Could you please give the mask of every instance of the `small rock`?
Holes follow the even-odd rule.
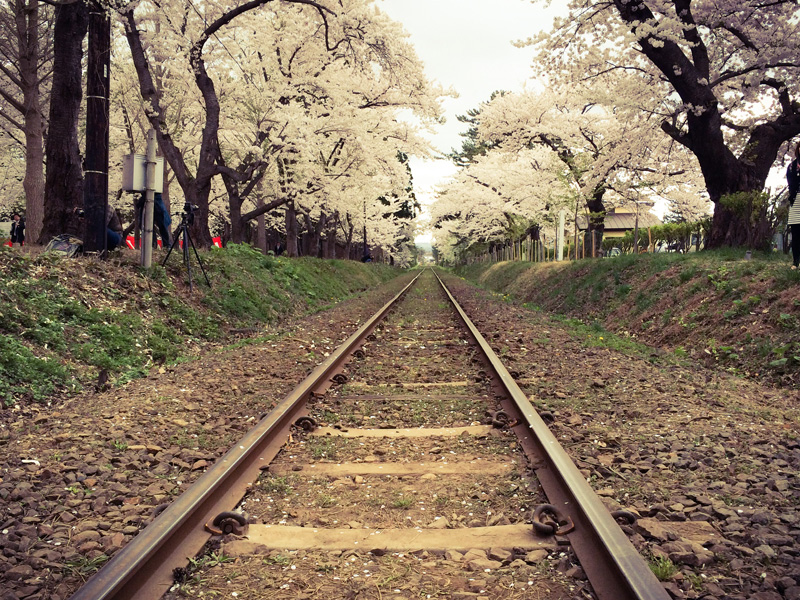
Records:
[[[524,560],[527,562],[525,563],[533,564],[537,563],[547,558],[548,554],[549,554],[547,550],[541,549],[536,549],[538,550],[533,550],[527,553]]]
[[[772,517],[769,513],[761,511],[762,512],[757,512],[752,515],[751,520],[754,523],[762,525],[766,525],[772,522]]]
[[[513,557],[512,552],[502,548],[491,548],[487,556],[492,560],[498,561],[502,563],[510,562]]]
[[[488,559],[487,555],[485,551],[480,549],[471,549],[464,555],[464,559],[468,561],[475,559]]]
[[[467,564],[467,569],[474,572],[500,569],[498,568],[502,567],[502,562],[486,559],[481,559],[477,558],[477,559],[470,560]]]
[[[488,519],[486,524],[487,526],[506,525],[510,525],[511,523],[509,519],[503,514],[496,514],[498,515],[493,515]]]
[[[8,580],[15,581],[25,579],[31,577],[33,573],[33,570],[31,566],[26,564],[17,565],[9,569],[4,573],[4,577]]]
[[[95,530],[87,530],[79,533],[72,537],[72,541],[76,546],[90,541],[96,541],[100,539],[100,533]]]
[[[760,545],[755,548],[755,551],[761,554],[766,558],[770,559],[774,559],[777,555],[777,554],[773,548],[767,545]]]
[[[452,550],[447,550],[444,555],[446,560],[455,562],[459,562],[464,559],[464,555],[458,551]]]
[[[794,586],[787,588],[784,592],[784,598],[787,600],[800,600],[800,586]]]
[[[571,578],[581,580],[586,580],[587,578],[585,573],[580,566],[574,566],[566,571],[565,575]]]

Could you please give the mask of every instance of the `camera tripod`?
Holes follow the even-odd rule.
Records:
[[[188,273],[189,289],[192,293],[193,287],[189,250],[190,245],[196,257],[199,266],[209,287],[211,287],[210,282],[205,271],[201,260],[198,254],[189,232],[189,226],[192,224],[194,216],[193,212],[195,208],[190,208],[189,210],[182,213],[179,228],[179,233],[175,237],[161,265],[165,266],[169,257],[179,240],[182,240],[183,261]]]

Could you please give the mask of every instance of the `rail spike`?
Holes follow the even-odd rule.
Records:
[[[243,535],[247,524],[247,518],[240,513],[233,511],[224,511],[215,517],[211,524],[206,524],[204,529],[215,535],[226,535],[230,534],[239,535]]]
[[[299,418],[295,421],[294,425],[299,428],[306,432],[311,432],[315,430],[318,426],[317,422],[313,418],[309,416],[304,416]]]

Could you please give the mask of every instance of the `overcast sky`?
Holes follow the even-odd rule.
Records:
[[[447,121],[431,139],[439,151],[446,152],[461,146],[462,138],[458,135],[466,128],[455,118],[489,99],[492,92],[500,89],[513,91],[521,89],[533,76],[532,49],[513,47],[512,41],[527,38],[552,25],[554,11],[524,0],[385,0],[378,0],[377,5],[393,19],[401,23],[410,34],[410,40],[424,64],[428,77],[444,86],[454,88],[459,98],[444,100]],[[451,162],[444,160],[429,162],[413,160],[412,169],[417,196],[424,204],[431,201],[433,187],[455,173],[455,168]]]

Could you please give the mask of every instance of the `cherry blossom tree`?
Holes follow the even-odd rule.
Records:
[[[24,174],[22,182],[25,197],[26,229],[28,239],[34,241],[38,240],[42,227],[44,205],[44,133],[46,129],[46,117],[47,101],[45,92],[49,86],[52,64],[52,11],[40,5],[38,0],[11,0],[0,4],[0,130],[6,141],[13,141],[12,145],[6,147],[13,153],[7,157],[8,166],[14,164],[13,152],[16,145],[24,151]]]
[[[737,213],[725,201],[726,196],[739,192],[760,192],[781,147],[800,132],[800,104],[797,99],[800,69],[800,9],[795,1],[729,0],[571,0],[568,15],[556,21],[553,30],[529,41],[541,47],[539,62],[552,82],[571,84],[621,71],[639,77],[650,89],[649,101],[642,102],[640,109],[652,115],[660,114],[667,98],[674,108],[661,118],[660,127],[671,138],[688,149],[697,158],[714,211],[710,246],[737,245],[746,241],[750,216]]]
[[[243,213],[237,212],[236,183],[225,172],[221,173],[229,191],[233,240],[241,239],[244,223],[263,213],[287,204],[287,228],[294,229],[293,219],[302,214],[308,231],[313,232],[311,244],[317,249],[323,230],[329,237],[337,232],[340,215],[361,212],[362,199],[356,191],[362,177],[376,189],[394,196],[407,180],[406,168],[397,159],[398,152],[428,153],[427,144],[405,122],[397,118],[398,109],[410,110],[425,122],[436,122],[440,113],[438,98],[443,92],[426,81],[421,64],[398,25],[373,8],[370,2],[350,2],[340,6],[336,21],[347,35],[336,52],[327,52],[323,43],[309,43],[309,34],[295,24],[299,20],[267,13],[252,17],[259,31],[275,31],[264,38],[273,42],[247,54],[252,63],[246,72],[271,75],[258,83],[255,96],[242,85],[238,89],[249,96],[239,101],[259,121],[245,130],[251,143],[242,146],[250,149],[237,170],[242,174],[245,168],[255,169],[267,184],[279,177],[281,194]],[[289,254],[294,254],[294,234],[287,242]],[[257,191],[251,180],[244,188],[248,193]],[[382,176],[385,180],[383,189],[376,185]],[[237,196],[242,203],[246,195]]]
[[[420,63],[397,24],[375,9],[371,0],[323,3],[299,1],[282,3],[250,2],[253,10],[211,11],[201,23],[181,1],[174,4],[174,12],[126,13],[126,33],[147,108],[146,116],[159,132],[159,142],[188,201],[213,210],[214,197],[227,196],[232,240],[243,241],[247,222],[277,208],[286,207],[287,228],[294,229],[297,214],[304,215],[309,227],[336,232],[337,221],[349,212],[360,214],[361,199],[353,200],[352,192],[369,183],[373,199],[402,188],[407,180],[406,170],[396,159],[398,150],[424,154],[427,145],[411,127],[396,117],[399,110],[406,108],[430,123],[439,118],[438,96],[442,93],[426,81]],[[152,76],[153,55],[171,55],[169,69],[158,86]],[[177,106],[181,115],[192,114],[204,126],[200,135],[190,126],[176,126]],[[165,103],[172,97],[173,112]],[[198,165],[193,175],[190,165]]]
[[[475,156],[470,164],[461,170],[452,181],[439,189],[437,201],[431,206],[431,224],[435,231],[436,245],[443,258],[449,260],[529,235],[537,240],[542,230],[552,237],[559,210],[573,205],[574,195],[560,173],[562,166],[552,152],[545,148],[535,146],[509,152],[498,149],[489,150],[485,156]]]
[[[692,179],[690,173],[697,172],[692,160],[658,131],[658,121],[650,116],[632,112],[622,103],[616,101],[619,81],[608,81],[603,87],[574,85],[568,90],[527,91],[497,97],[484,108],[478,129],[480,140],[509,152],[537,145],[550,150],[561,162],[561,171],[580,198],[588,217],[588,240],[594,239],[595,250],[587,249],[587,254],[599,255],[607,208],[624,202],[631,188],[649,196],[666,196],[666,189],[674,191]]]
[[[212,179],[227,167],[220,162],[220,145],[219,134],[221,106],[214,78],[209,70],[205,54],[207,44],[235,21],[237,17],[265,5],[274,0],[252,0],[246,3],[230,7],[215,3],[201,5],[203,12],[195,4],[179,2],[159,6],[164,18],[158,22],[169,26],[142,31],[136,16],[136,6],[126,6],[121,13],[132,58],[138,76],[141,94],[146,106],[146,114],[155,130],[159,145],[172,169],[188,203],[198,206],[192,234],[201,246],[210,246],[211,239],[208,227],[209,199]],[[174,46],[184,54],[176,56],[188,61],[194,85],[202,97],[204,113],[202,135],[196,154],[196,168],[192,168],[174,141],[167,125],[166,115],[146,51],[146,46],[152,46],[155,37],[172,39],[167,34],[183,39],[183,43]],[[294,4],[308,6],[316,16],[307,18],[310,26],[322,26],[326,32],[326,44],[331,44],[328,35],[328,17],[336,13],[314,0],[284,0],[284,4]],[[152,19],[152,10],[144,14]]]

